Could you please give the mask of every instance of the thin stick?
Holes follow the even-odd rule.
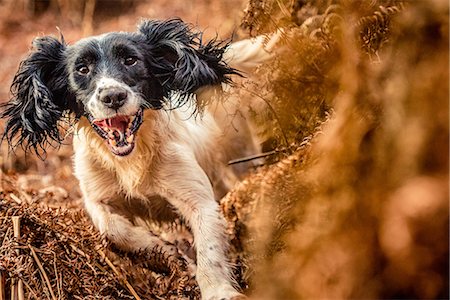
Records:
[[[22,279],[19,278],[18,285],[18,300],[23,300],[25,299],[24,294],[23,282]]]
[[[9,234],[10,230],[10,228],[8,227],[3,240],[0,246],[3,246],[5,241]]]
[[[36,294],[29,285],[26,281],[23,281],[24,284],[27,288],[32,296],[37,300],[39,300],[39,299]]]
[[[88,259],[90,259],[90,257],[84,252],[71,243],[69,244],[72,249],[78,254],[79,254],[84,257]]]
[[[118,277],[118,278],[122,278],[121,277],[119,272],[114,265],[105,254],[101,249],[97,250],[97,251],[105,261],[108,265]],[[123,281],[126,286],[131,294],[134,296],[136,300],[141,300],[141,299],[129,282],[128,282],[126,278],[123,278]]]
[[[274,150],[267,152],[266,152],[259,154],[248,156],[241,158],[230,160],[227,165],[231,165],[245,162],[273,155],[277,153],[286,151],[286,149],[282,149],[280,150]]]
[[[14,289],[12,289],[12,295],[16,296],[16,292],[17,294],[17,299],[19,300],[23,300],[25,299],[24,294],[23,283],[21,279],[19,277],[17,286],[14,286]],[[20,236],[20,217],[16,216],[13,216],[12,219],[14,236],[18,242]],[[16,254],[20,256],[20,251],[17,247],[16,250]],[[18,246],[18,244],[15,245]]]
[[[5,279],[4,275],[2,271],[0,271],[0,300],[6,300],[5,293]]]
[[[17,287],[15,278],[11,278],[11,300],[17,300]]]
[[[11,294],[11,300],[17,300],[18,296],[18,293],[17,286],[15,278],[11,278],[11,288],[10,292]],[[16,236],[16,227],[17,221],[14,219],[18,217],[12,217],[13,227],[13,236]]]
[[[13,201],[14,200],[17,204],[21,205],[19,204],[22,204],[22,200],[15,195],[16,194],[10,193],[9,195]],[[17,217],[13,217],[11,218],[15,218]]]
[[[56,283],[59,298],[57,299],[62,299],[62,297],[60,287],[60,280],[58,276],[58,272],[56,262],[57,258],[56,253],[53,253],[54,257],[54,261],[53,261],[55,273],[56,280],[57,284]]]
[[[16,216],[12,216],[13,229],[13,233],[15,238],[18,239],[20,238],[20,217]],[[18,249],[16,249],[16,253],[19,254],[20,254]]]
[[[37,255],[35,251],[31,245],[28,245],[28,246],[31,251],[32,255],[42,274],[44,278],[51,295],[53,300],[55,300],[57,299],[53,291],[48,277]]]

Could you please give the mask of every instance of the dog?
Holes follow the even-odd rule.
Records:
[[[254,154],[259,151],[246,118],[239,119],[237,127],[226,132],[222,129],[231,127],[227,117],[239,101],[226,102],[204,109],[205,104],[220,96],[223,88],[229,88],[233,76],[241,76],[240,69],[248,71],[271,56],[261,39],[254,41],[246,40],[232,44],[214,40],[204,43],[201,33],[179,19],[163,20],[142,20],[136,32],[114,32],[86,38],[68,46],[63,39],[46,36],[34,39],[32,52],[20,65],[11,87],[12,99],[3,106],[2,117],[7,119],[4,137],[12,148],[19,145],[42,155],[49,144],[60,144],[64,138],[61,132],[61,122],[70,115],[76,121],[73,138],[74,150],[74,172],[79,181],[86,209],[97,229],[117,246],[127,251],[149,251],[155,248],[162,248],[174,255],[178,254],[175,247],[165,243],[143,226],[139,220],[169,221],[177,214],[186,222],[193,234],[196,250],[196,277],[203,299],[237,299],[244,296],[236,289],[226,255],[227,243],[224,220],[220,214],[217,200],[227,192],[240,175],[225,165],[230,154],[239,155]]]

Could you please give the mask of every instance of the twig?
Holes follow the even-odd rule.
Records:
[[[23,300],[25,299],[22,279],[19,278],[18,281],[17,285],[18,286],[14,285],[14,288],[11,289],[11,297],[13,297],[14,295],[14,299],[16,299],[15,297],[17,294],[17,300]],[[20,237],[20,217],[16,216],[12,216],[13,229],[14,237],[15,237],[17,241]],[[17,247],[16,250],[16,254],[20,256],[20,251]],[[16,246],[18,246],[17,242]]]
[[[14,200],[17,204],[21,205],[19,204],[22,204],[22,200],[15,195],[16,194],[10,193],[9,195],[13,201]]]
[[[31,251],[33,257],[36,263],[44,278],[49,290],[53,300],[55,300],[57,299],[53,291],[48,277],[37,255],[35,251],[31,245],[28,245],[28,246]]]
[[[38,296],[36,294],[30,286],[26,281],[23,281],[24,284],[27,288],[33,297],[37,300],[39,300]]]
[[[8,227],[6,232],[4,236],[4,238],[0,246],[3,246],[5,242],[7,237],[8,237],[10,231],[10,227]]]
[[[13,234],[17,241],[20,237],[20,217],[16,216],[12,216],[11,219],[12,219],[13,227]],[[20,255],[19,249],[16,249],[16,254]],[[14,245],[17,246],[17,245],[18,244]]]
[[[88,260],[90,259],[89,255],[88,255],[73,244],[71,243],[68,245],[78,254],[88,259]]]
[[[57,259],[56,253],[53,253],[54,257],[53,263],[55,272],[56,282],[57,283],[56,285],[58,293],[59,298],[57,299],[62,299],[61,291],[60,287],[60,283],[61,281],[58,276],[58,271],[56,263]]]
[[[95,269],[92,265],[88,263],[88,259],[89,261],[91,257],[84,252],[71,243],[70,242],[70,247],[78,254],[86,258],[87,260],[86,262],[85,262],[87,266],[89,266],[94,273],[96,275],[97,275],[97,271]]]
[[[100,248],[97,251],[108,265],[118,277],[119,278],[121,278],[122,277],[119,272],[114,265]],[[126,286],[131,294],[135,297],[136,300],[141,300],[141,299],[129,282],[128,282],[126,278],[123,278],[123,281]]]
[[[15,278],[11,278],[11,300],[17,300],[17,287]]]
[[[2,271],[0,271],[0,300],[6,300],[5,295],[5,279],[4,275]]]
[[[279,150],[274,150],[266,152],[259,154],[248,156],[241,158],[235,159],[228,161],[228,165],[231,165],[245,162],[273,155],[277,153],[286,151],[286,149],[281,149]]]

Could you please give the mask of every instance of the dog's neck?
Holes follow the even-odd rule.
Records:
[[[142,182],[145,180],[152,180],[151,174],[145,174],[152,171],[154,165],[157,160],[155,159],[160,153],[162,139],[161,124],[162,123],[161,112],[150,110],[144,111],[144,121],[137,133],[134,150],[129,155],[122,157],[113,154],[108,148],[105,142],[94,130],[87,119],[83,117],[80,121],[77,126],[75,139],[84,144],[88,151],[91,159],[116,176],[123,187],[125,191],[139,191],[139,186],[151,184],[151,182]]]

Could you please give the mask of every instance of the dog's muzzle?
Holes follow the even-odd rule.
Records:
[[[141,108],[133,115],[117,115],[111,118],[103,119],[95,119],[89,115],[88,118],[93,128],[105,141],[108,147],[113,154],[120,156],[125,156],[131,153],[135,145],[136,133],[143,121],[143,109]]]

